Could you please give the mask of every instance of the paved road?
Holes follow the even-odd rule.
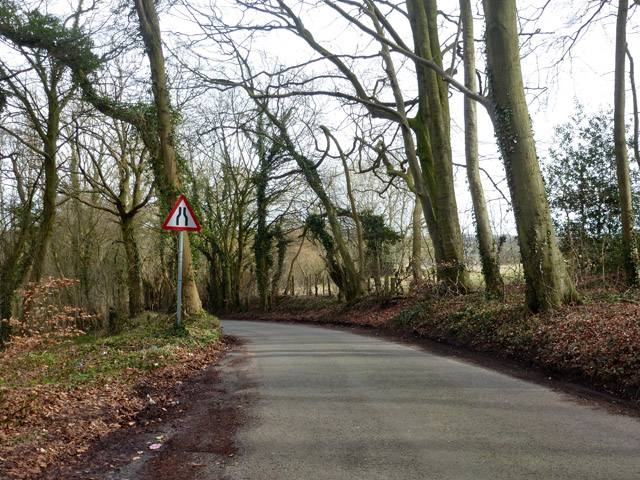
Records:
[[[640,480],[640,421],[573,402],[562,394],[489,370],[426,353],[419,349],[335,330],[292,325],[223,321],[224,332],[247,340],[246,349],[233,355],[248,357],[247,371],[257,390],[247,425],[239,432],[237,466],[227,466],[226,475],[231,479],[270,480],[338,480],[342,479],[421,480],[575,479],[604,480]]]

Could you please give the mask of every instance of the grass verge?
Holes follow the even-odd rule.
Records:
[[[181,379],[216,361],[223,347],[217,318],[204,314],[188,318],[181,329],[174,328],[172,320],[165,315],[145,313],[130,321],[121,334],[108,336],[83,335],[57,343],[41,342],[33,348],[17,343],[0,352],[0,478],[37,478],[48,466],[66,456],[81,456],[87,451],[89,443],[99,437],[124,426],[135,425],[137,415],[150,404],[172,407],[177,404],[172,397]]]

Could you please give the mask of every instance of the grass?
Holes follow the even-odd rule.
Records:
[[[524,279],[521,264],[500,264],[500,272],[506,284],[523,281]],[[469,275],[471,283],[472,289],[481,289],[484,284],[484,277],[482,273],[481,265],[477,264],[468,267]]]
[[[182,328],[176,328],[171,317],[154,313],[145,313],[122,324],[122,332],[113,335],[89,334],[57,341],[29,342],[31,336],[18,339],[0,353],[0,478],[40,478],[44,470],[66,459],[84,455],[92,441],[120,428],[136,424],[139,413],[148,408],[168,409],[177,404],[171,400],[182,380],[198,373],[205,367],[216,362],[224,347],[217,318],[203,313],[186,319]]]
[[[146,373],[180,361],[188,350],[218,342],[220,335],[218,319],[205,313],[186,319],[183,329],[176,329],[171,319],[164,315],[152,313],[145,313],[130,321],[123,332],[115,335],[106,336],[87,334],[62,343],[39,348],[16,355],[3,355],[0,371],[0,388],[10,388],[19,386],[56,385],[76,386],[80,385],[97,386],[141,373]]]

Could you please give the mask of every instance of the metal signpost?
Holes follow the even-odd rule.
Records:
[[[178,252],[178,271],[177,294],[177,325],[181,324],[182,283],[183,246],[183,231],[200,231],[201,227],[186,198],[185,195],[181,195],[166,219],[162,226],[163,229],[170,230],[179,231]]]

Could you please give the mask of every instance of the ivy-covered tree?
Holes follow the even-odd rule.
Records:
[[[134,9],[139,21],[139,30],[150,64],[150,76],[154,101],[153,105],[141,103],[132,104],[120,102],[98,90],[97,75],[105,60],[95,53],[92,38],[77,24],[70,28],[60,18],[34,10],[24,12],[13,0],[0,0],[0,36],[18,46],[40,50],[47,53],[52,59],[71,70],[74,85],[81,89],[83,98],[100,112],[106,115],[133,125],[139,132],[155,163],[154,173],[159,195],[164,202],[164,210],[168,210],[175,202],[181,190],[181,180],[174,148],[173,115],[165,70],[159,22],[154,2],[147,0],[136,0]],[[191,257],[189,237],[185,236],[183,251],[183,309],[190,314],[201,310],[201,303],[196,285]]]
[[[264,117],[260,116],[257,120],[257,128],[255,132],[244,131],[252,139],[253,147],[258,158],[258,168],[253,180],[256,191],[256,205],[257,221],[253,247],[255,256],[257,285],[261,311],[267,311],[272,305],[274,285],[278,283],[281,275],[287,243],[280,226],[281,216],[270,222],[269,215],[269,208],[275,199],[283,193],[279,188],[274,189],[269,183],[273,183],[273,176],[281,166],[289,160],[278,137],[272,138],[267,134]],[[277,243],[277,259],[274,259],[274,248]],[[278,267],[272,272],[274,265]],[[270,278],[274,272],[274,279]]]
[[[526,306],[533,312],[553,310],[578,299],[578,293],[567,270],[557,242],[536,150],[524,89],[520,58],[516,0],[483,0],[486,25],[485,36],[490,97],[493,105],[493,122],[507,177],[518,234],[518,240],[526,283]]]
[[[390,247],[402,240],[402,236],[386,225],[383,216],[374,214],[370,210],[359,214],[363,229],[363,238],[368,262],[371,266],[373,275],[376,292],[381,293],[382,258],[389,253]]]
[[[355,300],[353,289],[353,285],[349,277],[346,269],[339,260],[339,253],[335,242],[333,238],[326,229],[325,219],[321,215],[313,214],[307,217],[305,229],[312,239],[320,243],[325,253],[324,259],[330,276],[339,289],[341,295],[348,301]]]

